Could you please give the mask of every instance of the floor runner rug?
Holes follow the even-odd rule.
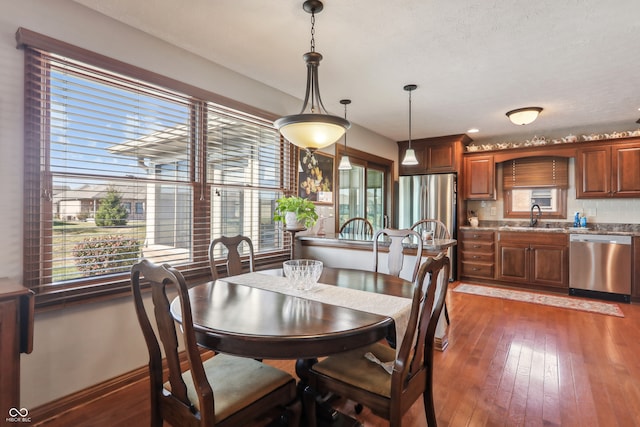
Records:
[[[460,283],[453,291],[482,296],[494,297],[516,301],[540,304],[556,307],[572,309],[620,317],[624,317],[623,312],[617,304],[568,297],[543,294],[532,292],[506,289]]]

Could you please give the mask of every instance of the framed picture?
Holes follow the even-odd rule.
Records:
[[[333,204],[334,170],[334,157],[327,154],[316,152],[312,153],[307,150],[301,149],[299,152],[299,167],[298,196],[319,204]]]

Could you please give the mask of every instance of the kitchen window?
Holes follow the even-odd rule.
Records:
[[[189,279],[209,275],[208,246],[212,236],[244,234],[253,240],[257,263],[275,263],[286,258],[291,244],[290,237],[275,227],[272,219],[275,200],[293,188],[292,158],[295,149],[283,140],[272,124],[273,117],[264,117],[216,102],[216,96],[180,83],[21,29],[18,33],[19,45],[25,49],[25,284],[36,292],[39,306],[129,290],[129,267],[142,256],[158,263],[167,262],[180,269]]]
[[[504,205],[504,218],[521,218],[530,216],[531,208],[534,204],[540,206],[543,218],[554,219],[566,219],[566,189],[568,185],[568,159],[553,157],[532,157],[528,158],[510,160],[502,164]]]

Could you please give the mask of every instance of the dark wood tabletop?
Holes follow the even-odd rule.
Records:
[[[209,282],[193,287],[189,292],[193,315],[193,320],[199,344],[220,352],[255,358],[286,359],[298,359],[313,358],[348,350],[369,344],[386,337],[393,326],[393,319],[383,316],[270,291],[233,283],[233,276],[216,282]],[[318,282],[330,285],[403,297],[411,298],[411,282],[386,274],[357,270],[325,267]],[[172,316],[181,322],[179,303],[175,299],[171,305]],[[283,275],[281,270],[258,271],[263,274]]]

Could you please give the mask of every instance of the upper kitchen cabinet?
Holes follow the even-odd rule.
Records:
[[[631,198],[640,197],[640,142],[636,141],[627,143],[605,143],[578,149],[576,159],[576,198]]]
[[[468,200],[496,200],[495,166],[494,155],[475,155],[464,157],[463,181],[464,185],[464,198]]]
[[[464,144],[468,144],[471,140],[468,136],[464,134],[431,138],[427,138],[412,140],[411,146],[415,151],[419,164],[417,165],[399,165],[399,175],[417,175],[437,173],[445,173],[458,172],[461,165],[462,152]],[[408,141],[398,141],[399,151],[399,158],[402,160],[408,147]]]

